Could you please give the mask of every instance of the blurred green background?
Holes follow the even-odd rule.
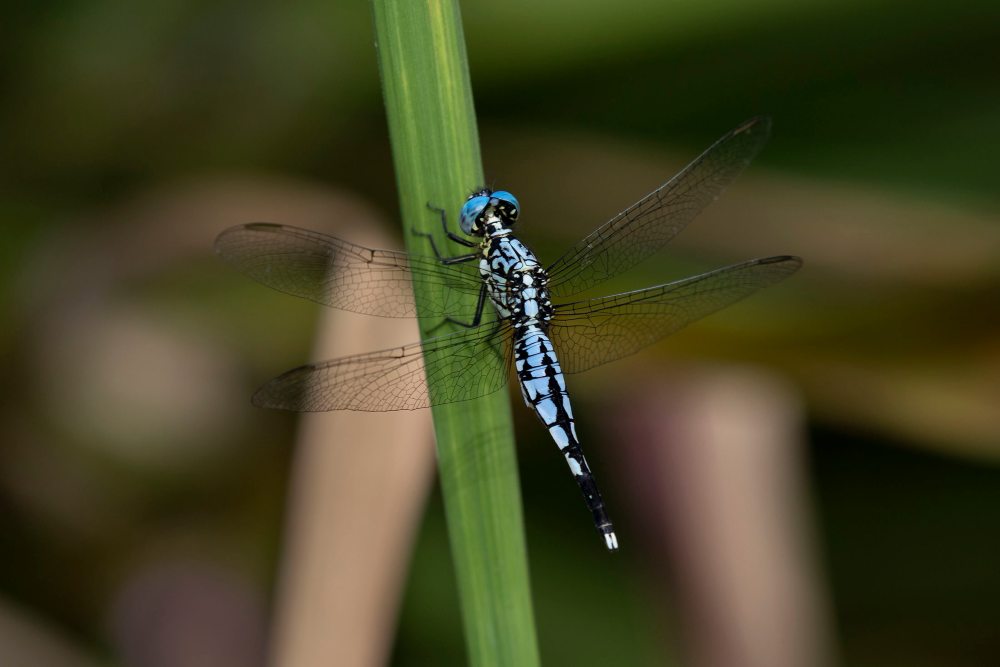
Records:
[[[1000,193],[1000,4],[989,2],[553,2],[466,0],[462,5],[487,178],[517,194],[524,208],[521,234],[545,261],[646,192],[743,119],[766,112],[774,121],[773,139],[742,179],[659,259],[615,281],[608,289],[639,287],[752,256],[788,253],[805,256],[806,268],[787,284],[650,350],[649,363],[726,360],[763,366],[799,391],[807,414],[805,481],[821,589],[827,593],[836,660],[846,665],[991,665],[1000,661]],[[95,0],[8,6],[0,49],[0,362],[2,366],[0,429],[0,607],[27,635],[96,664],[186,664],[142,657],[144,595],[163,586],[200,593],[200,613],[231,620],[240,651],[230,664],[259,664],[278,563],[295,418],[251,409],[247,398],[257,383],[308,358],[316,308],[254,285],[211,256],[211,239],[221,226],[267,217],[302,225],[327,203],[344,201],[393,222],[397,204],[368,8],[364,2],[244,3]],[[589,531],[581,504],[546,436],[515,400],[533,588],[543,661],[549,664],[683,664],[682,620],[669,592],[671,567],[637,547],[609,561]],[[465,657],[440,500],[434,495],[419,536],[392,656],[393,664],[464,664]],[[609,366],[601,386],[580,376],[577,413],[594,443],[588,450],[612,504],[630,483],[602,424],[612,389],[628,383]],[[641,531],[621,508],[622,536]]]

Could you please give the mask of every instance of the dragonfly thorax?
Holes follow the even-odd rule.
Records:
[[[490,236],[485,240],[483,257],[480,262],[480,273],[486,285],[489,297],[501,317],[510,320],[515,328],[531,325],[546,326],[554,313],[548,288],[548,275],[535,256],[520,240],[513,236],[509,232],[503,235]]]

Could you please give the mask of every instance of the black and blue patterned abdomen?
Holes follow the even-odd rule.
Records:
[[[539,326],[529,326],[517,333],[514,341],[515,349],[515,368],[526,404],[535,412],[550,431],[558,447],[562,450],[577,441],[571,405],[566,389],[564,377],[551,342],[545,332]]]
[[[594,518],[595,525],[602,534],[609,549],[617,549],[617,540],[610,520],[577,436],[572,408],[561,367],[548,335],[539,324],[529,323],[515,330],[514,348],[515,354],[515,369],[526,405],[533,410],[549,431],[551,436],[564,456],[585,498]]]

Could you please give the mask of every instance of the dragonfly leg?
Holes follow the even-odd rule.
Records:
[[[470,253],[453,257],[442,254],[438,248],[432,234],[413,228],[412,232],[416,235],[427,239],[437,259],[444,264],[448,265],[470,261],[480,257],[480,253]],[[431,210],[440,214],[442,228],[448,239],[463,246],[470,248],[477,248],[479,244],[464,238],[450,231],[447,225],[447,216],[446,211],[442,208],[436,207],[428,203],[427,207]]]
[[[443,320],[432,328],[427,331],[428,334],[432,333],[448,323],[455,324],[464,328],[471,329],[479,326],[481,322],[487,295],[485,282],[480,289],[475,313],[472,322],[464,322],[455,318],[448,316]]]
[[[446,209],[432,205],[429,201],[426,207],[434,212],[439,214],[443,230],[449,239],[466,247],[476,247],[480,244],[453,233],[448,227]]]
[[[474,260],[481,257],[481,253],[478,252],[455,256],[445,256],[440,252],[432,235],[427,232],[423,232],[413,229],[413,233],[418,236],[426,238],[429,242],[437,260],[446,265],[462,263]]]

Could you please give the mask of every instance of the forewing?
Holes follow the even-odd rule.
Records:
[[[467,297],[478,294],[482,282],[471,265],[442,265],[437,259],[412,256],[397,251],[368,249],[321,233],[289,226],[267,223],[253,223],[224,230],[216,239],[215,250],[225,260],[260,283],[280,291],[333,307],[358,313],[388,317],[413,317],[417,315],[412,284],[417,283],[435,287],[424,292],[430,295],[420,314],[429,317],[465,315],[473,313],[475,301]]]
[[[759,151],[770,134],[770,119],[758,116],[744,123],[721,138],[680,172],[657,189],[617,215],[574,246],[547,269],[551,293],[558,296],[568,296],[578,293],[630,268],[658,250],[681,231],[738,176]]]
[[[641,290],[556,306],[549,333],[563,370],[569,373],[579,372],[632,354],[691,323],[738,301],[763,288],[779,282],[798,270],[802,262],[798,257],[780,256],[753,260],[682,280]]]
[[[399,347],[301,366],[288,371],[265,384],[254,395],[253,404],[264,407],[307,412],[350,410],[374,412],[418,409],[434,405],[471,399],[497,391],[506,384],[510,362],[510,326],[503,321]],[[425,377],[430,378],[433,389],[429,391]]]

